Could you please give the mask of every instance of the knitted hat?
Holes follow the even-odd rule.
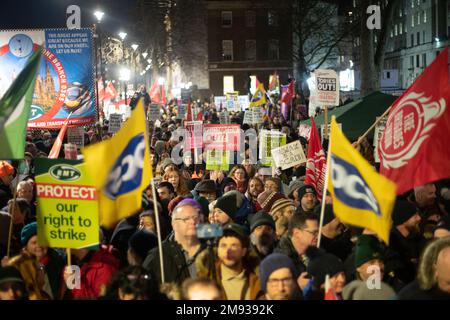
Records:
[[[304,180],[298,179],[291,181],[288,188],[288,192],[289,197],[293,197],[292,196],[294,192],[294,191],[304,186]]]
[[[267,285],[267,281],[271,274],[275,271],[282,268],[286,268],[290,269],[293,277],[296,278],[297,276],[296,272],[296,268],[292,260],[287,255],[280,253],[272,253],[267,256],[261,261],[260,268],[260,273],[259,275],[261,287],[263,291],[266,291]]]
[[[244,227],[236,223],[227,223],[223,228],[223,234],[220,238],[232,236],[237,238],[241,241],[242,246],[248,248],[249,246],[249,239],[248,234]]]
[[[336,218],[334,214],[332,205],[330,204],[326,204],[324,213],[323,222],[322,226],[326,226],[328,224]],[[317,206],[314,210],[314,214],[320,217],[321,210],[321,206]]]
[[[155,152],[159,155],[163,155],[161,154],[164,153],[165,149],[165,141],[159,140],[157,141],[156,142],[154,148]]]
[[[161,162],[161,167],[162,171],[164,171],[166,167],[174,163],[172,161],[170,158],[167,158],[165,159]]]
[[[363,264],[369,261],[376,259],[383,259],[383,249],[379,241],[376,237],[369,235],[365,235],[363,234],[358,237],[355,248],[355,268],[357,268]]]
[[[271,213],[272,215],[276,212],[282,210],[287,207],[292,206],[294,206],[294,204],[292,200],[283,198],[278,200],[277,200],[274,202],[270,211],[270,215]]]
[[[308,264],[307,269],[308,274],[312,276],[316,286],[319,287],[325,282],[326,275],[333,276],[340,272],[344,272],[344,265],[341,260],[334,255],[326,252],[314,246],[309,246],[305,253],[310,260]]]
[[[393,222],[394,226],[397,226],[402,224],[408,220],[417,213],[418,213],[418,209],[412,204],[409,202],[405,200],[397,200],[394,206],[393,213]]]
[[[275,201],[279,200],[280,199],[285,199],[286,197],[280,193],[273,192],[268,190],[263,192],[257,197],[257,201],[261,207],[265,212],[271,212],[272,207]]]
[[[313,186],[311,185],[305,185],[301,187],[298,192],[299,200],[301,200],[305,194],[310,193],[314,194],[314,196],[316,196],[316,192]]]
[[[129,248],[134,252],[144,261],[149,251],[157,246],[157,238],[155,234],[151,232],[144,230],[139,230],[132,235],[129,239]]]
[[[201,207],[201,210],[204,216],[208,216],[209,212],[209,203],[207,199],[201,196],[195,196],[194,199]]]
[[[275,231],[275,223],[271,215],[270,215],[263,211],[259,211],[253,215],[248,218],[250,226],[250,232],[253,232],[255,228],[262,225],[266,225],[272,227]]]
[[[21,244],[25,246],[30,238],[35,235],[37,235],[37,222],[33,222],[26,225],[22,228],[21,235]]]
[[[214,181],[210,179],[205,179],[207,180],[203,180],[196,184],[195,188],[194,190],[198,192],[207,193],[211,193],[216,192],[216,188],[215,183]]]
[[[245,196],[241,193],[235,190],[233,190],[226,193],[221,197],[218,198],[214,208],[218,208],[225,212],[232,220],[235,219],[236,215],[237,212],[242,205],[244,201]]]
[[[386,300],[393,299],[396,294],[394,290],[384,282],[380,282],[380,288],[369,289],[366,282],[359,280],[355,280],[345,286],[342,293],[344,300]]]
[[[11,175],[14,173],[14,169],[13,166],[6,161],[0,161],[0,177],[4,177],[5,176]]]
[[[24,283],[22,276],[18,269],[12,266],[8,266],[4,267],[0,267],[0,285],[1,285],[8,282],[15,282]]]

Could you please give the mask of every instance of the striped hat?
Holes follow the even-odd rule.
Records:
[[[263,211],[267,212],[271,212],[272,207],[275,202],[280,199],[286,199],[286,198],[283,194],[274,192],[272,191],[264,191],[258,196],[257,201]]]
[[[289,206],[295,206],[292,200],[283,198],[274,202],[271,209],[270,214],[272,215],[276,212],[284,209],[285,208]]]

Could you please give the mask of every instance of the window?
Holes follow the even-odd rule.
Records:
[[[426,11],[423,11],[423,15],[422,13],[423,17],[423,22],[426,23],[427,21],[427,15]]]
[[[269,10],[268,13],[268,25],[270,26],[274,26],[274,27],[278,26],[278,16],[276,12],[272,10]]]
[[[411,56],[410,59],[410,68],[413,69],[414,67],[414,56]]]
[[[399,17],[402,17],[402,9],[400,6],[399,11]]]
[[[255,11],[251,11],[250,10],[246,11],[246,27],[255,27],[256,21],[256,16]]]
[[[388,70],[385,75],[385,79],[390,79],[390,73]]]
[[[414,0],[412,0],[411,3],[411,8],[414,8]]]
[[[279,58],[279,41],[276,39],[271,39],[269,40],[268,49],[268,59],[271,60],[278,60]]]
[[[233,41],[231,40],[223,40],[222,43],[222,56],[224,61],[233,61]]]
[[[257,88],[256,87],[257,76],[256,75],[252,75],[250,76],[251,82],[251,89],[250,89],[253,94],[255,92]]]
[[[426,34],[425,30],[423,30],[422,37],[422,42],[425,43],[426,43]]]
[[[397,36],[398,34],[398,27],[397,23],[394,27],[394,35]]]
[[[417,40],[417,45],[420,45],[421,44],[420,39],[420,32],[417,32],[417,38],[416,42]]]
[[[411,17],[412,18],[411,21],[411,27],[414,27],[415,23],[415,18],[413,14]]]
[[[416,55],[416,67],[420,67],[420,55]]]
[[[223,11],[221,12],[222,18],[222,27],[231,27],[232,25],[232,12],[230,11]]]
[[[421,15],[419,11],[417,14],[417,25],[420,25],[421,21]]]
[[[246,40],[245,43],[245,56],[246,60],[256,60],[256,40]]]
[[[423,54],[422,55],[422,66],[424,69],[427,65],[426,57],[426,53],[425,53]]]
[[[394,32],[391,28],[390,35],[390,37],[393,38],[394,34]]]
[[[411,47],[414,46],[414,34],[411,34]]]
[[[230,92],[233,92],[234,90],[234,77],[232,76],[224,76],[223,79],[223,91],[224,95],[225,95]]]
[[[420,0],[417,0],[417,6],[420,6]]]
[[[403,23],[400,23],[399,26],[399,34],[402,35],[403,31]]]

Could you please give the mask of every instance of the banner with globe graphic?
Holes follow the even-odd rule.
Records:
[[[0,99],[25,65],[32,53],[39,45],[43,44],[44,49],[38,75],[36,81],[28,126],[28,128],[39,128],[54,129],[61,128],[68,115],[72,113],[69,122],[69,127],[81,126],[95,122],[96,116],[94,82],[92,56],[93,52],[92,47],[93,38],[91,29],[36,29],[32,30],[0,30]]]

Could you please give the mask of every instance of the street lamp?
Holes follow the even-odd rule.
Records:
[[[146,57],[149,55],[147,54],[149,53],[146,52],[142,53],[143,58],[146,59]]]
[[[126,32],[120,31],[118,34],[122,41],[121,40],[122,52],[122,62],[125,66],[125,57],[124,44],[123,44],[125,37],[126,39],[127,34]],[[122,77],[122,72],[124,72],[124,69],[121,69],[119,74],[120,74],[122,79],[118,79],[124,81],[124,95],[125,105],[127,105],[127,86],[125,81],[127,81],[130,79],[126,80],[124,79],[126,78]],[[129,76],[127,77],[129,78]]]
[[[122,31],[118,33],[118,34],[122,41],[126,38],[127,34],[127,33]]]
[[[138,44],[132,44],[131,46],[134,52],[135,51],[136,51],[139,46]]]
[[[95,63],[95,75],[97,83],[96,88],[96,101],[97,109],[100,109],[99,100],[99,90],[98,83],[99,79],[98,70],[98,54],[100,54],[99,61],[100,59],[100,78],[104,81],[106,80],[103,78],[102,53],[102,48],[100,24],[102,19],[104,15],[104,11],[97,10],[93,13],[97,20],[97,24],[94,23],[93,29],[94,31],[94,47],[95,57],[94,55]],[[103,110],[103,99],[102,104],[101,110]]]
[[[104,15],[104,12],[103,12],[99,10],[98,10],[94,12],[94,16],[97,18],[97,22],[100,23]]]

